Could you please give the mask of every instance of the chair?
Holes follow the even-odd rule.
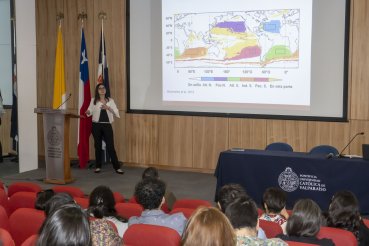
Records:
[[[288,241],[284,241],[290,246],[319,246],[315,244],[304,243],[300,242]]]
[[[171,212],[170,210],[170,214],[181,213],[179,212],[183,213],[184,216],[188,219],[190,218],[193,213],[196,209],[188,208],[177,208],[173,209]]]
[[[363,219],[363,222],[366,226],[367,227],[369,228],[369,219]]]
[[[55,193],[67,193],[73,197],[85,197],[83,192],[80,188],[72,186],[55,186],[51,189],[53,189]]]
[[[14,240],[16,245],[21,245],[26,239],[35,234],[37,234],[45,219],[44,211],[42,211],[30,208],[19,208],[10,216],[9,220],[10,228],[10,232]]]
[[[154,225],[140,224],[135,224],[130,226],[129,226],[125,233],[124,232],[123,239],[124,245],[137,246],[148,246],[146,245],[155,246],[176,246],[180,245],[180,240],[181,240],[180,236],[176,230],[167,227]]]
[[[269,238],[275,238],[277,235],[282,234],[283,234],[283,231],[280,225],[276,223],[271,221],[267,221],[265,220],[259,219],[259,225],[264,231],[268,239]]]
[[[116,203],[125,203],[125,197],[121,194],[118,192],[113,192],[114,198]]]
[[[38,238],[38,234],[35,234],[31,236],[26,239],[21,245],[22,246],[36,246]]]
[[[12,183],[8,188],[8,197],[10,197],[14,194],[18,192],[24,191],[25,192],[32,192],[37,193],[41,191],[42,190],[40,186],[34,183],[28,182],[14,182],[16,183]]]
[[[133,216],[140,216],[144,209],[143,208],[140,204],[134,203],[116,203],[115,208],[117,212],[118,215],[124,218],[128,219]]]
[[[5,210],[6,211],[8,216],[10,215],[9,208],[9,200],[7,195],[5,191],[1,189],[0,190],[0,206],[2,206]]]
[[[200,206],[211,207],[212,205],[211,203],[205,200],[195,199],[178,199],[173,205],[173,209],[180,208],[188,208],[195,209],[199,207]]]
[[[274,142],[276,143],[272,143],[266,146],[265,150],[272,151],[282,151],[293,152],[293,149],[289,144],[281,142]]]
[[[10,231],[9,220],[6,210],[0,205],[0,228],[4,229],[8,231]]]
[[[19,208],[35,208],[35,203],[37,194],[33,192],[18,192],[16,193],[10,197],[9,202],[9,213],[11,214],[16,210]]]
[[[74,199],[76,203],[82,207],[83,209],[87,209],[89,206],[89,199],[84,197],[75,197],[72,199]]]
[[[336,228],[328,227],[321,227],[321,228],[317,236],[317,238],[321,239],[324,238],[328,238],[332,240],[335,244],[337,246],[357,246],[357,240],[353,233],[345,230]]]
[[[15,246],[15,243],[11,236],[9,232],[4,229],[0,228],[0,241],[1,241],[3,246]]]
[[[335,156],[339,154],[338,150],[334,147],[329,145],[319,145],[314,147],[310,150],[309,154],[321,155],[325,155],[332,154]]]

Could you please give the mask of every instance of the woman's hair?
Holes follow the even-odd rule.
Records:
[[[113,193],[109,187],[105,186],[99,186],[94,189],[90,195],[89,202],[89,207],[88,209],[89,213],[93,214],[94,217],[99,218],[107,217],[111,216],[115,217],[120,220],[122,220],[117,214],[115,207],[115,201]]]
[[[251,198],[246,197],[237,198],[234,202],[227,206],[225,213],[225,214],[231,223],[234,229],[240,229],[244,228],[255,229],[256,231],[256,228],[258,220],[258,216],[257,207],[255,203]]]
[[[50,216],[50,215],[62,206],[66,204],[74,204],[75,202],[74,200],[69,194],[65,193],[57,193],[48,200],[45,205],[45,213],[46,217]]]
[[[244,197],[248,197],[248,196],[244,188],[239,184],[238,184],[233,183],[222,186],[218,193],[217,197],[220,208],[222,211],[224,213],[228,205],[235,201],[237,198]]]
[[[275,187],[271,187],[266,189],[263,195],[262,207],[265,209],[265,205],[267,206],[268,212],[273,213],[280,213],[281,211],[286,205],[287,196],[285,192],[279,188]]]
[[[37,246],[47,246],[51,245],[56,246],[62,246],[66,245],[73,246],[85,246],[91,245],[91,241],[89,223],[87,215],[83,211],[77,204],[68,204],[62,206],[58,209],[45,220],[42,230],[37,241]]]
[[[236,245],[236,237],[232,226],[224,214],[216,208],[208,207],[199,207],[193,214],[190,218],[188,222],[185,230],[182,237],[181,246],[197,246],[199,245],[204,246],[232,246]]]
[[[340,191],[335,193],[331,201],[328,211],[327,226],[339,228],[347,230],[353,232],[358,239],[359,234],[360,220],[359,203],[356,197],[352,192],[348,191]]]
[[[149,178],[159,178],[158,170],[154,167],[150,167],[146,168],[142,174],[142,179]]]
[[[302,199],[297,201],[293,208],[292,214],[287,221],[286,231],[288,236],[303,236],[312,237],[316,236],[320,229],[321,223],[321,211],[319,207],[313,200],[309,199]]]
[[[42,191],[41,191],[37,193],[35,204],[35,208],[39,210],[45,210],[46,203],[55,195],[55,192],[51,189],[47,189]]]
[[[101,83],[100,83],[96,85],[95,90],[94,105],[96,105],[96,103],[99,99],[100,101],[100,96],[98,92],[99,88],[99,86],[103,86],[105,89],[105,85]],[[105,97],[106,100],[109,101],[109,98]]]

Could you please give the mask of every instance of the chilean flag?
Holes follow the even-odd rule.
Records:
[[[89,74],[87,54],[84,31],[82,26],[81,35],[81,43],[80,66],[79,99],[79,114],[84,115],[88,108],[91,100],[91,94],[90,87]],[[79,121],[78,149],[79,162],[80,168],[85,168],[89,159],[89,137],[91,133],[92,123],[92,117],[88,117],[84,118],[80,118]]]

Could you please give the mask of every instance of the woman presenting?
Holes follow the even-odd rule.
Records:
[[[101,154],[102,146],[102,142],[103,138],[106,143],[106,147],[112,163],[116,173],[121,174],[125,173],[120,168],[120,166],[114,146],[114,141],[112,125],[111,125],[114,120],[114,116],[120,118],[119,112],[113,99],[106,97],[106,90],[104,84],[98,84],[95,89],[95,97],[91,100],[90,104],[86,113],[87,116],[92,116],[92,132],[94,139],[95,154],[96,162],[96,166],[95,173],[100,173],[101,169],[101,164],[102,158]]]

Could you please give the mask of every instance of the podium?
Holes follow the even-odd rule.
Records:
[[[43,115],[43,124],[44,140],[45,150],[46,172],[46,176],[44,180],[45,183],[60,184],[66,184],[74,181],[71,175],[69,151],[69,138],[70,118],[78,118],[80,117],[65,110],[57,110],[49,108],[35,108],[34,112]]]

